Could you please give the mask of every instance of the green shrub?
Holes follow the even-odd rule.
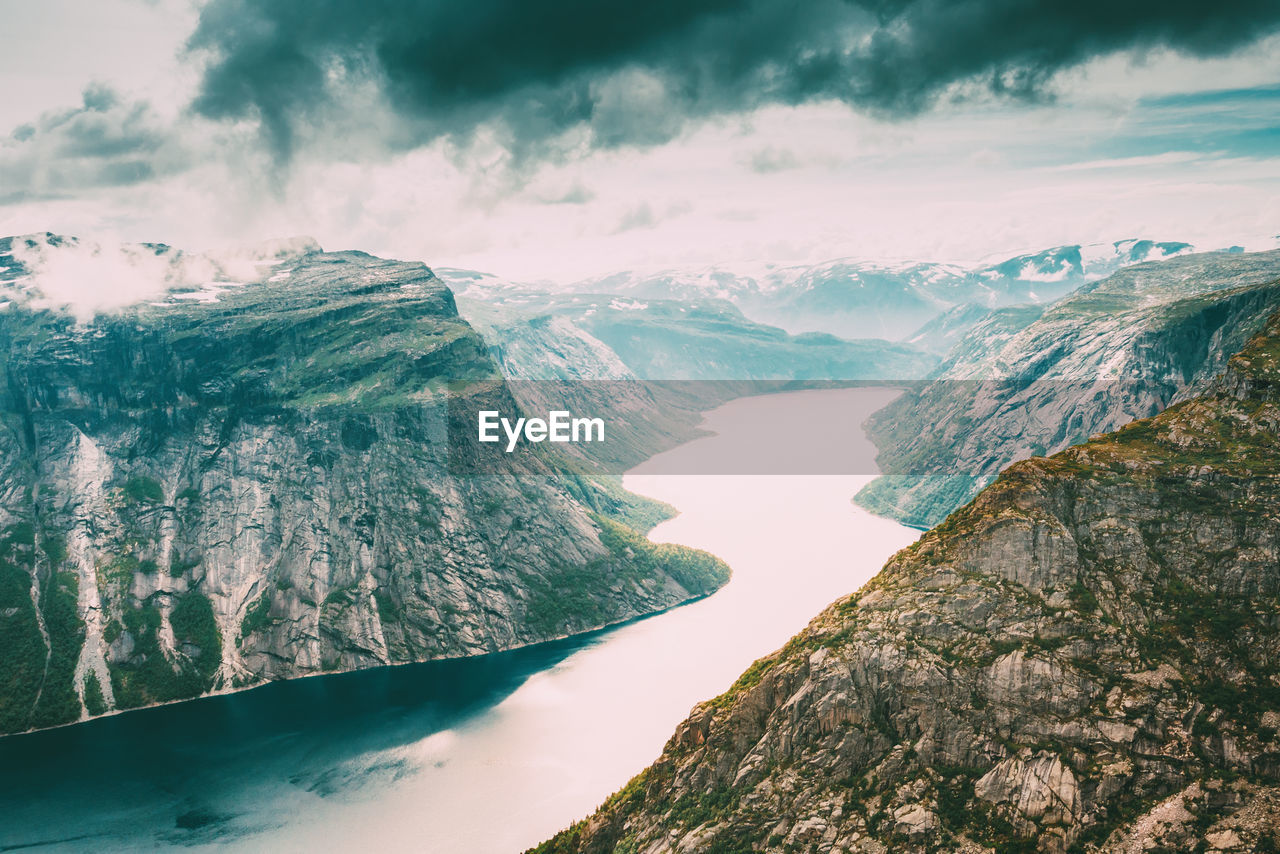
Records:
[[[41,594],[41,608],[46,632],[49,640],[48,661],[39,700],[33,713],[32,725],[42,727],[68,723],[79,718],[81,710],[79,698],[75,690],[75,670],[85,636],[85,631],[77,610],[78,580],[74,572],[53,573]]]
[[[89,714],[95,716],[102,715],[108,710],[102,690],[96,675],[91,671],[85,675],[83,684],[84,690],[84,700],[85,708]]]
[[[120,622],[116,620],[110,620],[104,628],[103,633],[103,640],[108,645],[113,644],[119,638],[123,631],[123,628]]]
[[[248,606],[241,624],[240,635],[242,639],[255,632],[263,630],[273,622],[270,616],[271,602],[268,593],[264,592],[252,603]]]
[[[0,621],[0,694],[0,732],[14,732],[28,729],[31,725],[32,711],[45,666],[47,650],[40,632],[31,596],[31,574],[11,559],[12,543],[7,541],[0,548],[0,612],[11,612]]]
[[[1093,591],[1081,582],[1077,581],[1068,593],[1079,611],[1086,614],[1094,613],[1100,605]]]
[[[201,562],[200,556],[187,557],[189,558],[175,557],[172,558],[169,565],[168,572],[170,576],[176,578],[181,577],[191,570],[199,566]]]
[[[153,478],[143,475],[136,475],[129,478],[122,487],[124,495],[130,503],[141,504],[158,504],[164,501],[163,488],[159,482]]]
[[[200,679],[198,694],[209,688],[222,659],[221,648],[221,637],[210,600],[203,594],[194,591],[185,594],[179,598],[170,615],[170,621],[178,646],[194,646],[199,649],[190,659]]]
[[[58,532],[45,530],[41,538],[41,548],[45,553],[51,565],[56,568],[66,560],[67,550],[65,538]]]
[[[179,647],[194,647],[194,651],[186,652],[175,661],[166,656],[159,646],[157,633],[161,620],[160,611],[150,603],[124,612],[124,626],[135,640],[131,661],[120,663],[108,662],[117,707],[126,708],[198,696],[209,689],[221,661],[221,640],[210,602],[203,594],[191,591],[178,599],[169,618]]]
[[[400,608],[387,590],[379,588],[373,594],[380,620],[383,624],[394,623],[400,620],[402,613]]]

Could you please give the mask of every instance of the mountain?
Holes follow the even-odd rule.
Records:
[[[615,379],[631,376],[651,380],[831,380],[923,378],[938,366],[938,358],[919,347],[880,340],[846,340],[818,332],[796,335],[748,319],[731,302],[715,299],[636,299],[607,294],[558,294],[525,290],[514,293],[486,293],[483,299],[469,298],[470,289],[461,291],[460,311],[483,332],[508,376],[578,379]]]
[[[119,258],[129,282],[157,273],[147,297],[105,313],[59,300],[92,297],[101,289],[79,261],[104,254],[69,239],[48,236],[0,240],[0,357],[6,382],[0,394],[0,681],[0,734],[56,725],[103,713],[258,685],[266,681],[403,662],[480,654],[563,636],[660,610],[713,591],[728,580],[728,567],[704,552],[652,544],[608,514],[637,516],[643,500],[596,489],[566,461],[550,455],[516,455],[508,469],[466,476],[458,469],[479,408],[519,409],[484,342],[458,315],[452,294],[428,267],[306,245],[283,247],[264,261],[241,263],[238,281],[216,263],[162,246],[132,247]]]
[[[1006,852],[1275,851],[1280,844],[1280,517],[1280,314],[1196,398],[1046,459],[1017,462],[965,507],[899,554],[862,590],[832,605],[779,651],[754,663],[724,695],[696,706],[654,763],[586,819],[537,848],[536,852]]]
[[[1024,303],[1048,303],[1086,283],[1104,277],[1128,265],[1166,258],[1193,251],[1187,243],[1126,240],[1108,244],[1062,246],[973,266],[919,262],[888,263],[841,259],[810,266],[776,267],[739,271],[717,267],[652,272],[622,272],[574,283],[569,289],[579,292],[605,292],[640,299],[720,299],[730,301],[753,320],[782,327],[792,333],[823,332],[847,338],[903,339],[951,308],[973,304],[989,308]]]
[[[1043,305],[1027,304],[1011,309],[991,309],[985,305],[974,303],[962,303],[938,315],[913,332],[905,341],[942,357],[947,356],[976,324],[987,319],[989,315],[1006,311],[1038,314],[1043,311]]]
[[[1206,253],[1133,266],[1081,289],[1050,306],[1008,307],[991,312],[960,339],[932,382],[914,386],[870,419],[866,429],[879,450],[878,465],[887,475],[866,486],[855,499],[870,510],[919,527],[931,527],[968,500],[1006,465],[1023,458],[1051,453],[1160,410],[1203,389],[1273,309],[1280,308],[1280,251],[1253,253]]]

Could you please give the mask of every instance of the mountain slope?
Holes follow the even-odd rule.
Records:
[[[0,314],[0,362],[7,382],[0,396],[0,647],[0,733],[54,725],[102,713],[317,673],[495,651],[590,629],[665,608],[712,591],[727,580],[727,567],[707,554],[650,544],[636,533],[588,509],[578,498],[585,490],[550,456],[527,455],[502,474],[458,476],[451,431],[473,431],[476,408],[518,409],[481,339],[457,314],[451,292],[426,267],[347,252],[302,251],[260,270],[253,281],[177,285],[147,301],[82,320],[47,303],[7,240],[0,248],[10,302]],[[167,246],[147,248],[156,258],[178,258]]]
[[[1130,267],[1100,282],[1085,287],[1049,307],[1011,307],[995,311],[976,325],[955,347],[933,382],[913,388],[868,420],[868,433],[879,449],[878,466],[890,475],[873,482],[856,497],[862,506],[913,525],[929,528],[969,499],[1003,467],[1018,459],[1053,452],[1157,411],[1202,389],[1280,302],[1280,251],[1248,254],[1208,253]]]
[[[780,651],[754,664],[726,694],[695,708],[654,763],[589,818],[539,847],[540,852],[1108,851],[1275,850],[1280,841],[1280,454],[1280,317],[1275,315],[1202,396],[1053,457],[1016,463],[968,505],[895,557],[866,588],[830,607]]]

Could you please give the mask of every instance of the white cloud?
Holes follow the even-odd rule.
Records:
[[[1106,159],[1063,164],[1052,168],[1057,171],[1078,171],[1102,169],[1124,169],[1183,164],[1204,159],[1204,154],[1186,151],[1175,151],[1158,154]]]
[[[9,286],[4,297],[37,308],[69,309],[81,320],[87,320],[99,312],[110,311],[147,299],[159,297],[178,282],[179,270],[172,253],[158,253],[146,247],[125,245],[102,245],[90,242],[71,241],[50,243],[43,234],[13,241],[12,255],[28,270],[28,276]]]
[[[114,242],[99,242],[34,234],[14,239],[11,253],[27,273],[21,278],[0,284],[0,298],[36,309],[67,310],[84,323],[99,314],[115,311],[135,304],[168,298],[216,301],[217,290],[260,279],[269,266],[317,247],[309,238],[288,238],[206,255],[184,252],[173,248]],[[202,292],[190,293],[194,288],[204,288]]]

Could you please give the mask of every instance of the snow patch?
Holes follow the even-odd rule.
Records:
[[[1033,260],[1028,260],[1018,272],[1018,279],[1024,281],[1047,283],[1055,283],[1064,281],[1070,276],[1072,271],[1069,265],[1064,264],[1059,269],[1051,271],[1044,270]]]

